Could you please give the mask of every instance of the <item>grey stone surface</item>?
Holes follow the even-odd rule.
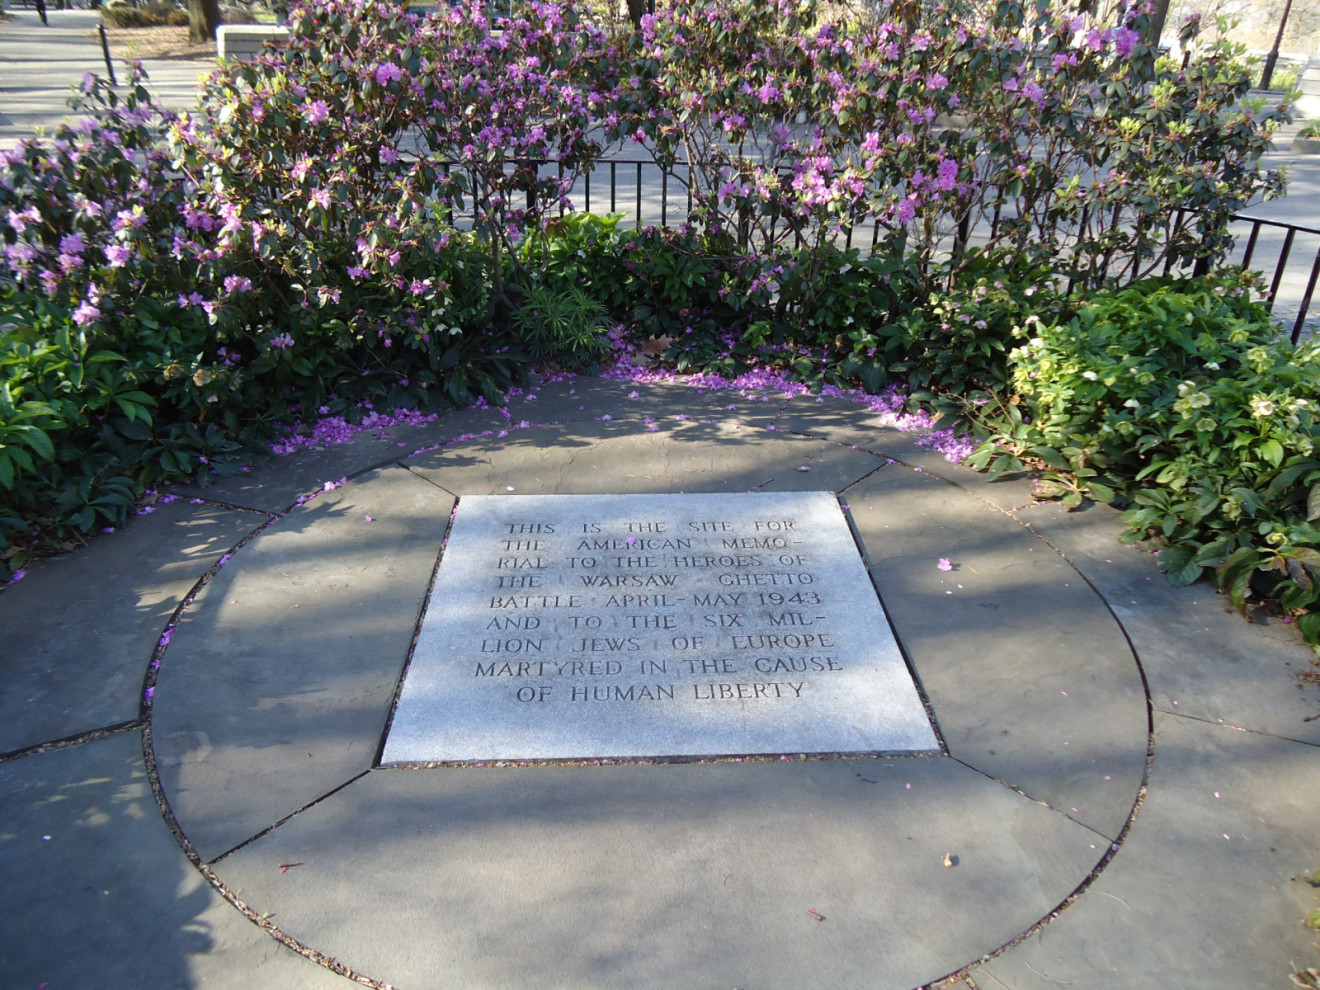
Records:
[[[203,860],[214,858],[372,765],[454,501],[406,470],[394,466],[316,498],[262,534],[212,580],[183,617],[165,657],[154,699],[153,734],[163,787],[184,830]]]
[[[385,765],[434,761],[857,752],[938,752],[937,740],[864,568],[836,497],[827,492],[673,495],[481,495],[461,498],[382,758]]]
[[[1143,661],[1155,706],[1162,710],[1320,744],[1320,685],[1314,677],[1314,654],[1293,630],[1276,619],[1247,623],[1207,580],[1185,588],[1173,588],[1158,570],[1154,554],[1116,542],[1122,525],[1118,511],[1092,504],[1083,512],[1068,513],[1055,505],[1043,505],[1021,514],[1023,521],[1080,564],[1126,630]]]
[[[288,510],[299,497],[321,490],[326,482],[334,483],[362,472],[404,459],[420,448],[450,444],[461,438],[495,433],[510,426],[496,409],[474,407],[442,416],[432,423],[419,426],[399,425],[357,432],[346,443],[325,442],[316,446],[302,447],[289,454],[277,455],[241,474],[220,480],[204,488],[194,485],[177,486],[174,490],[179,494],[276,513]]]
[[[1292,964],[1316,965],[1315,933],[1300,926],[1301,917],[1320,906],[1316,891],[1289,878],[1320,867],[1320,846],[1315,827],[1315,794],[1320,792],[1320,764],[1315,747],[1184,718],[1159,716],[1150,792],[1117,857],[1085,895],[1038,935],[988,963],[974,978],[982,988],[1036,990],[1067,985],[1105,990],[1287,987]]]
[[[1082,577],[1043,542],[1008,516],[995,512],[964,491],[910,468],[891,467],[846,492],[844,497],[868,553],[872,576],[930,701],[952,755],[1114,839],[1124,825],[1144,774],[1149,719],[1140,672],[1120,628]],[[938,568],[943,557],[953,570]]]
[[[538,393],[560,426],[521,429],[497,411],[499,430],[441,422],[375,445],[351,465],[332,450],[311,454],[289,500],[376,457],[400,458],[430,441],[457,440],[423,456],[426,478],[393,466],[320,496],[241,549],[204,591],[167,650],[152,717],[166,791],[197,850],[211,858],[284,821],[214,864],[222,880],[291,936],[395,986],[909,986],[974,965],[957,989],[1152,986],[1223,990],[1286,984],[1290,965],[1320,962],[1300,919],[1320,898],[1286,878],[1320,866],[1315,843],[1315,746],[1228,727],[1292,734],[1315,709],[1307,656],[1283,626],[1248,626],[1196,587],[1167,596],[1148,558],[1114,544],[1120,526],[1108,512],[1066,515],[1047,505],[1014,512],[1072,558],[1130,628],[1162,708],[1184,715],[1160,722],[1149,794],[1109,866],[1045,929],[983,967],[975,962],[1050,914],[1094,869],[1137,794],[1145,742],[1139,678],[1099,616],[1108,611],[1046,543],[977,497],[903,464],[889,464],[822,427],[814,439],[749,425],[742,408],[695,417],[679,389],[640,387],[635,400],[612,384]],[[452,491],[841,491],[891,616],[954,752],[951,758],[394,770],[370,770],[439,542],[452,502]],[[202,884],[160,822],[141,782],[140,741],[133,734],[0,763],[0,878],[11,928],[0,936],[0,971],[19,985],[313,987],[349,984],[283,949]],[[95,553],[96,543],[38,595],[3,616],[7,639],[48,622],[70,580],[98,589],[127,585],[141,556]],[[151,619],[132,639],[133,697],[164,620]],[[90,711],[102,702],[71,652],[57,664]],[[802,426],[828,414],[828,404],[797,396]],[[184,550],[177,563],[199,577],[215,555]],[[90,893],[124,891],[108,918]],[[20,843],[32,831],[53,836],[31,857]],[[133,525],[167,524],[174,505]],[[62,834],[79,840],[44,860]]]
[[[351,983],[280,945],[227,903],[187,861],[159,814],[144,771],[140,733],[126,732],[92,743],[0,763],[0,876],[5,922],[0,928],[0,969],[5,987],[208,988],[239,990],[348,988]]]
[[[929,430],[901,430],[889,424],[885,417],[848,398],[795,395],[775,422],[778,429],[831,440],[845,445],[876,452],[922,470],[935,477],[954,482],[991,505],[1006,509],[1015,509],[1033,504],[1033,479],[1025,474],[1004,475],[992,480],[988,476],[955,464],[928,442]]]
[[[763,427],[773,422],[788,399],[785,395],[758,390],[726,388],[704,388],[672,383],[639,386],[630,382],[579,376],[573,376],[560,381],[531,385],[509,399],[506,406],[510,421],[549,424],[631,422],[653,420],[659,423],[689,421],[737,422],[745,427]]]
[[[322,948],[353,968],[397,987],[762,987],[851,986],[899,990],[939,977],[991,950],[1047,913],[1080,882],[1104,851],[1104,842],[1091,831],[946,758],[882,760],[374,771],[216,865],[222,880],[258,911],[272,910],[287,933]],[[280,875],[284,861],[304,864]]]
[[[0,652],[0,752],[10,752],[138,718],[145,669],[156,642],[176,608],[203,573],[228,549],[266,521],[257,515],[177,502],[158,505],[151,514],[135,517],[113,534],[97,536],[84,550],[39,562],[25,579],[0,594],[0,628],[5,642]]]
[[[884,465],[875,455],[823,441],[787,436],[774,431],[743,426],[738,420],[713,423],[674,419],[648,424],[638,421],[606,422],[538,428],[484,440],[480,445],[458,445],[418,456],[409,462],[410,469],[457,495],[512,492],[530,494],[689,492],[772,490],[778,491],[839,490]]]

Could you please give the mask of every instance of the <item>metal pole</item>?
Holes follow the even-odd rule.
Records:
[[[117,83],[114,71],[106,34],[104,25],[103,23],[98,25],[99,34],[103,55],[111,85],[117,87]]]
[[[1269,89],[1272,76],[1278,57],[1281,44],[1292,5],[1292,0],[1287,0],[1273,47],[1265,62],[1260,89]]]

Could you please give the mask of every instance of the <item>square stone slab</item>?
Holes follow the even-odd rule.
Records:
[[[938,741],[834,494],[828,492],[731,494],[466,496],[460,501],[382,756],[383,765],[462,761],[875,752],[894,754],[939,752]]]

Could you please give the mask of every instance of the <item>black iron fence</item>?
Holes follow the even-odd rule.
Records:
[[[1273,313],[1276,309],[1285,278],[1295,273],[1305,270],[1305,254],[1302,261],[1294,263],[1293,256],[1299,233],[1308,242],[1307,247],[1314,246],[1315,251],[1305,284],[1295,304],[1297,311],[1290,335],[1291,340],[1295,345],[1302,335],[1320,275],[1320,227],[1290,223],[1281,220],[1253,217],[1247,214],[1238,214],[1233,219],[1233,224],[1238,227],[1245,225],[1250,228],[1240,257],[1233,259],[1244,267],[1251,268],[1261,243],[1262,230],[1279,232],[1283,237],[1274,254],[1273,271],[1266,301]]]
[[[1228,261],[1264,272],[1269,286],[1264,302],[1272,314],[1289,330],[1292,343],[1296,344],[1308,327],[1308,319],[1320,275],[1320,227],[1242,213],[1230,218],[1231,229],[1237,234],[1237,247]],[[650,159],[609,158],[579,178],[569,194],[576,210],[629,214],[626,226],[667,225],[685,221],[694,206],[687,165],[680,163],[668,171]],[[868,218],[842,229],[843,247],[858,247],[865,252],[876,245],[885,228]],[[976,231],[964,220],[950,238],[950,250],[957,250],[976,241]],[[540,164],[544,174],[564,176],[564,169],[552,161]],[[992,218],[991,237],[1001,218]]]

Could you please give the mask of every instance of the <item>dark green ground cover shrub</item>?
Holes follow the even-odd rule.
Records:
[[[1312,645],[1320,641],[1320,526],[1320,402],[1320,341],[1291,347],[1251,292],[1252,276],[1228,273],[1198,280],[1151,279],[1122,290],[1089,294],[1071,318],[1046,320],[1031,316],[1018,329],[1019,345],[1010,355],[1012,393],[975,410],[978,425],[991,436],[969,463],[996,472],[1042,467],[1041,492],[1075,509],[1086,496],[1125,507],[1126,539],[1161,546],[1160,565],[1174,585],[1185,585],[1208,573],[1243,611],[1253,601],[1274,600]]]

